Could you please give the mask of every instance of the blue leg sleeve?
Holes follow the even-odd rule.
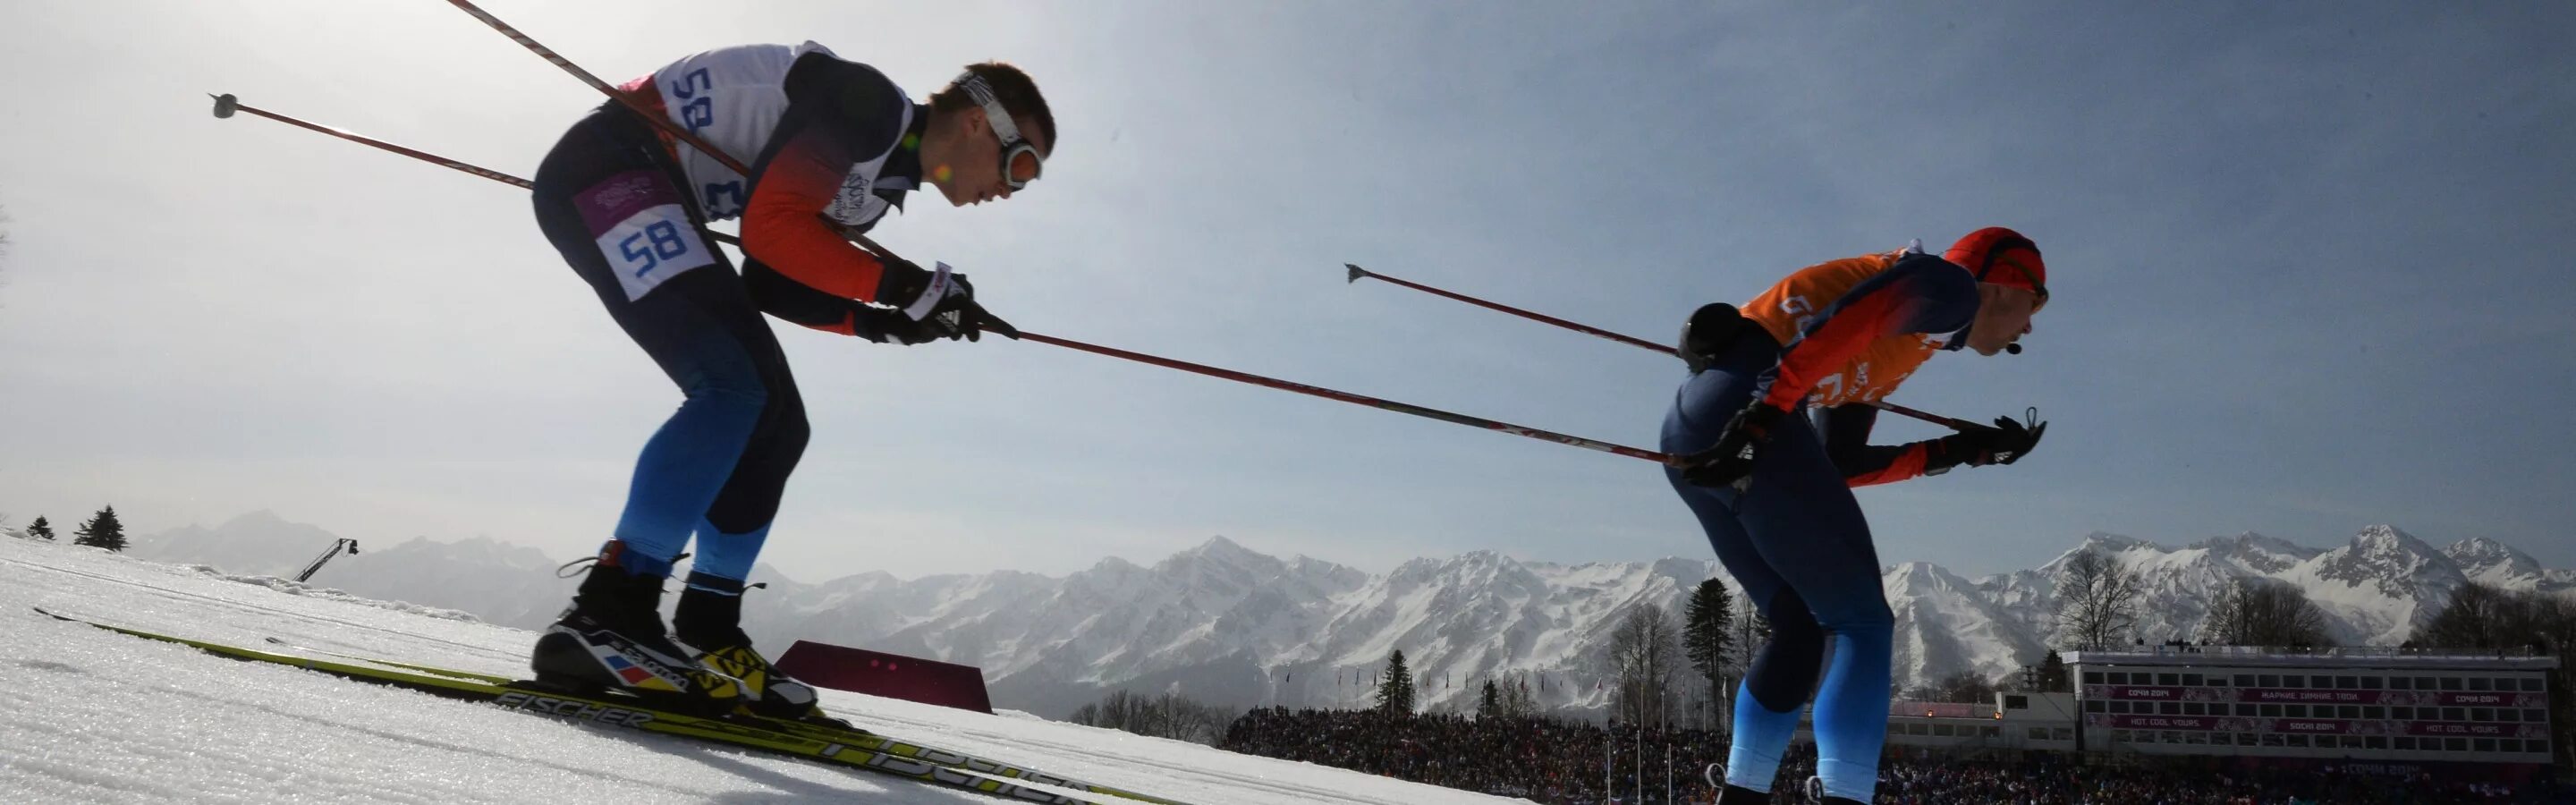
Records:
[[[698,553],[693,561],[694,572],[719,577],[738,583],[746,579],[764,544],[770,528],[765,525],[743,534],[724,534],[711,522],[701,520],[697,532]]]
[[[658,561],[665,576],[671,563],[684,548],[701,515],[730,475],[763,406],[761,392],[718,388],[694,391],[645,446],[632,479],[627,504],[613,533],[629,546],[629,557]],[[642,564],[629,566],[642,573]]]
[[[1769,793],[1778,772],[1783,754],[1798,725],[1800,705],[1794,702],[1786,712],[1776,711],[1763,704],[1753,692],[1752,680],[1748,678],[1738,689],[1732,741],[1726,772],[1726,784]]]

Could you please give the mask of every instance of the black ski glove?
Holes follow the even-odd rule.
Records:
[[[963,273],[949,274],[950,284],[948,294],[935,305],[921,323],[942,337],[952,339],[962,337],[971,342],[980,340],[980,335],[987,330],[1015,339],[1019,337],[1018,331],[1006,322],[993,315],[973,299],[974,290]]]
[[[877,300],[893,307],[912,321],[909,327],[895,327],[888,333],[891,338],[907,345],[942,339],[979,341],[982,333],[989,330],[1016,339],[1018,330],[990,313],[974,300],[974,288],[963,273],[950,272],[944,262],[936,272],[924,270],[909,261],[896,258],[884,260]]]
[[[1926,462],[1925,474],[1937,474],[1961,464],[1976,466],[2014,463],[2034,448],[2044,433],[2048,423],[2038,422],[2029,425],[2006,417],[1998,417],[1993,426],[1973,425],[1952,435],[1933,440]]]
[[[898,309],[852,302],[854,335],[876,343],[892,343],[909,346],[937,339],[923,334],[918,323]]]
[[[1744,491],[1759,450],[1768,440],[1771,431],[1787,414],[1785,410],[1757,401],[1733,417],[1723,429],[1716,443],[1711,447],[1683,458],[1680,467],[1683,478],[1696,485],[1709,487],[1733,485],[1739,492]]]

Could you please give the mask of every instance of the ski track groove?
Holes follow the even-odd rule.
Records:
[[[216,596],[152,586],[141,582],[73,569],[31,563],[18,560],[0,559],[14,564],[130,586],[169,598],[194,600],[218,604],[250,614],[274,617],[283,616],[356,628],[413,640],[438,643],[496,658],[511,657],[488,647],[393,628],[307,613],[279,610]],[[496,628],[506,628],[476,620],[469,623]],[[213,581],[227,581],[223,579],[208,577]]]
[[[1358,797],[1343,793],[1237,774],[1211,771],[1204,767],[1187,765],[1131,755],[1118,755],[1119,762],[1155,768],[1208,782],[1217,782],[1267,790],[1276,793],[1299,796],[1312,800],[1334,800],[1362,805],[1385,805],[1387,800]],[[1078,755],[1103,755],[1097,750],[1074,744],[1019,737],[876,713],[854,714],[863,719],[900,724],[909,730],[905,735],[924,734],[968,737],[985,741],[1055,750]]]

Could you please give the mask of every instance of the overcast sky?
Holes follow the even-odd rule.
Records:
[[[1745,300],[1796,267],[2003,224],[2023,230],[2047,252],[2053,298],[2020,357],[1938,356],[1892,400],[1975,420],[2038,406],[2053,427],[2027,461],[1862,491],[1884,561],[1930,560],[1967,574],[2033,566],[2097,529],[2174,544],[2250,530],[2324,547],[2386,522],[2438,543],[2483,535],[2576,566],[2576,431],[2565,419],[2576,357],[2568,251],[2576,232],[2575,4],[1825,4],[678,3],[488,1],[486,8],[613,82],[711,46],[816,39],[925,96],[971,60],[1009,58],[1041,82],[1063,134],[1044,181],[1008,203],[956,210],[925,193],[876,232],[895,251],[967,270],[991,309],[1028,329],[1650,448],[1681,371],[1672,359],[1380,284],[1345,285],[1344,261],[1660,341],[1700,302]],[[254,118],[208,116],[208,92],[524,176],[597,94],[442,2],[217,2],[14,2],[0,25],[0,67],[17,77],[0,109],[0,199],[13,247],[0,261],[0,513],[72,525],[106,502],[146,533],[265,509],[363,540],[490,535],[568,558],[592,549],[615,521],[635,453],[679,397],[538,234],[522,190]],[[1110,554],[1146,562],[1221,533],[1254,548],[1383,570],[1406,558],[1483,549],[1565,563],[1711,554],[1653,464],[1022,342],[885,347],[780,325],[815,431],[765,558],[807,581],[854,572],[1074,571]],[[1937,436],[1930,426],[1889,420],[1881,443]]]

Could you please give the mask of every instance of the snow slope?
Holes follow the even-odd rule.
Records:
[[[0,690],[0,802],[184,802],[229,801],[341,803],[712,802],[747,803],[833,799],[902,805],[1002,801],[895,778],[645,734],[589,728],[276,666],[236,661],[42,617],[29,609],[38,605],[142,628],[255,647],[271,635],[308,646],[500,674],[520,673],[533,635],[449,610],[358,598],[338,591],[21,539],[0,540]],[[825,690],[829,710],[882,733],[1192,803],[1476,803],[1508,800],[1321,767],[1238,755],[1201,746],[1039,720],[1021,713],[991,716]]]

